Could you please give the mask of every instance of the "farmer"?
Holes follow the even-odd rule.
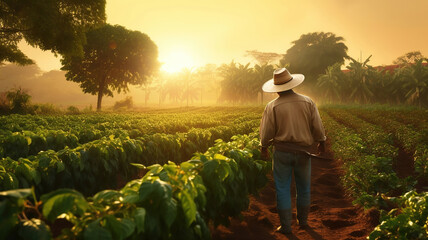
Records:
[[[318,151],[322,154],[325,150],[325,142],[326,138],[322,122],[319,113],[315,104],[309,97],[295,93],[292,89],[300,84],[304,81],[304,75],[300,74],[292,74],[285,68],[281,68],[274,71],[273,78],[265,83],[262,88],[264,92],[276,92],[279,96],[274,100],[268,103],[264,111],[260,127],[261,150],[262,158],[266,160],[269,159],[268,148],[272,143],[274,147],[273,172],[277,198],[277,207],[281,225],[277,230],[282,233],[287,234],[291,233],[292,211],[290,189],[292,174],[294,171],[297,195],[296,199],[298,224],[302,227],[308,227],[307,221],[310,208],[311,159],[309,154],[311,147],[314,143],[318,143]]]

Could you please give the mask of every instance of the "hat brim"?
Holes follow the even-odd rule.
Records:
[[[262,90],[265,92],[272,92],[270,93],[280,92],[284,91],[289,90],[296,87],[301,84],[304,80],[305,78],[303,74],[292,74],[290,75],[294,78],[292,80],[284,84],[279,85],[275,85],[273,79],[271,79],[264,83],[263,87],[262,85]]]

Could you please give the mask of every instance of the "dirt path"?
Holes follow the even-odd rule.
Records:
[[[248,239],[255,239],[259,240],[270,239],[298,239],[302,240],[311,239],[320,240],[324,239],[329,240],[351,240],[364,239],[373,229],[373,220],[364,214],[362,210],[357,208],[352,205],[351,200],[346,198],[339,179],[341,174],[340,163],[336,160],[330,161],[314,159],[312,161],[311,212],[309,218],[310,229],[301,229],[296,225],[295,218],[296,213],[294,208],[293,216],[292,235],[286,236],[273,231],[280,224],[276,208],[275,190],[272,175],[268,184],[260,193],[258,197],[251,197],[249,209],[242,213],[243,217],[242,221],[233,218],[231,226],[227,227],[221,226],[212,231],[212,236],[214,240],[222,240],[229,239],[233,240]]]

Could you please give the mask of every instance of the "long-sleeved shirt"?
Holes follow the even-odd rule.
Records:
[[[291,91],[287,91],[274,100],[268,103],[264,111],[260,127],[260,137],[262,147],[267,147],[273,142],[275,147],[279,149],[283,148],[294,150],[308,151],[314,142],[321,142],[326,140],[324,128],[317,108],[314,102],[308,97]]]

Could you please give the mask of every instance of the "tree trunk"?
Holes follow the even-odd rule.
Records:
[[[187,99],[187,108],[189,105],[189,82],[188,84],[189,79],[188,78],[186,82],[187,90],[187,95],[186,93]]]
[[[100,83],[98,93],[97,106],[97,110],[98,112],[101,111],[101,106],[103,94],[104,85],[104,81]]]
[[[147,103],[149,98],[149,94],[150,94],[147,88],[145,90],[145,107],[147,107]]]
[[[97,108],[98,113],[100,110],[101,112],[102,95],[103,97],[102,92],[102,90],[100,89],[98,93]]]

